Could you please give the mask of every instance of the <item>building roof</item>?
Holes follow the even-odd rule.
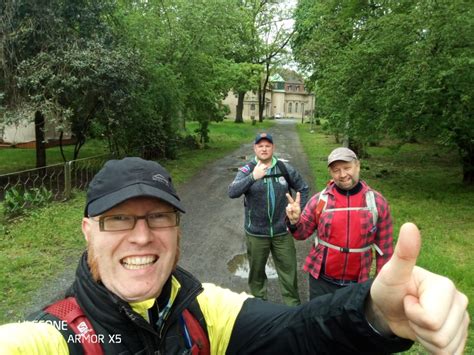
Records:
[[[271,82],[285,82],[285,81],[278,73],[273,75],[272,75],[269,80]]]

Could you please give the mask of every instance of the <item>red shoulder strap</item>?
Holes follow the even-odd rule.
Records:
[[[316,209],[315,214],[315,221],[317,226],[319,224],[319,220],[322,212],[326,204],[326,200],[322,199],[319,199]]]
[[[45,308],[45,311],[62,320],[66,321],[69,326],[79,338],[74,339],[82,344],[84,350],[84,354],[89,355],[102,355],[103,351],[98,338],[91,324],[74,297],[69,297],[59,301]]]
[[[189,332],[192,342],[191,355],[206,355],[210,354],[210,346],[208,337],[206,333],[197,319],[193,316],[189,310],[185,309],[182,313],[185,322]]]

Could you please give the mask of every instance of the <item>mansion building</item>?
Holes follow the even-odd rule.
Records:
[[[315,106],[314,94],[307,92],[302,81],[297,79],[284,80],[278,73],[269,78],[269,83],[265,97],[265,107],[263,112],[263,116],[269,118],[295,118],[303,120],[307,118],[311,118],[314,114]],[[243,119],[246,120],[258,119],[258,93],[250,91],[245,94],[243,112]],[[231,92],[227,96],[222,102],[229,107],[230,113],[226,116],[229,118],[235,118],[238,98],[237,93]]]

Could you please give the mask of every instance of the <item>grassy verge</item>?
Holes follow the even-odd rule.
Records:
[[[32,169],[36,166],[36,153],[35,149],[17,148],[2,148],[0,151],[0,174],[4,174]],[[90,140],[81,149],[80,154],[80,158],[84,158],[105,153],[107,153],[107,147],[105,142],[94,140]],[[57,163],[62,163],[63,159],[61,155],[60,148],[57,146],[46,149],[46,161],[49,166]],[[74,149],[73,145],[64,146],[64,153],[67,160],[72,160]]]
[[[445,275],[452,279],[460,290],[472,300],[474,299],[474,259],[471,254],[474,249],[474,188],[461,185],[462,177],[457,152],[441,147],[428,144],[406,144],[399,150],[386,145],[369,148],[369,158],[361,160],[361,178],[367,181],[369,185],[383,194],[389,202],[394,220],[394,232],[397,237],[401,224],[410,221],[416,223],[422,232],[422,249],[417,264],[433,272]],[[329,178],[326,165],[327,156],[332,149],[338,146],[332,136],[325,135],[319,126],[313,134],[306,125],[299,125],[298,130],[302,142],[308,156],[311,168],[316,179],[318,191],[322,189]],[[474,333],[471,328],[466,355],[474,352]],[[410,353],[423,353],[420,347],[414,347]],[[469,312],[472,320],[474,308],[471,301]]]
[[[29,303],[32,296],[36,290],[62,272],[64,268],[71,264],[71,260],[77,261],[84,244],[81,232],[81,221],[84,205],[84,193],[76,192],[71,200],[61,203],[54,203],[44,208],[36,210],[28,215],[5,225],[1,234],[0,245],[1,252],[0,257],[0,292],[3,296],[0,301],[0,323],[17,320],[23,315],[25,305]]]
[[[22,316],[25,306],[31,299],[37,289],[53,280],[67,267],[71,264],[71,259],[75,263],[84,248],[84,243],[80,227],[85,197],[84,192],[75,191],[74,196],[71,200],[61,203],[53,203],[47,207],[35,211],[26,216],[11,222],[1,221],[0,226],[0,280],[0,324],[17,320]],[[248,123],[236,125],[231,122],[223,122],[210,125],[211,142],[207,148],[200,150],[182,150],[177,160],[160,162],[169,169],[177,185],[183,183],[204,166],[210,162],[224,156],[231,151],[238,148],[242,143],[247,143],[253,139],[257,130],[269,127],[272,123],[266,122],[253,126]],[[192,132],[197,124],[191,123],[187,128]]]

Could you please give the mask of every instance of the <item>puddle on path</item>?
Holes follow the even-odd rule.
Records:
[[[240,254],[235,256],[227,263],[229,271],[234,275],[244,279],[248,279],[249,271],[249,265],[246,252],[245,254]],[[277,278],[277,273],[275,269],[274,263],[270,255],[267,262],[265,270],[268,279],[273,279]]]

